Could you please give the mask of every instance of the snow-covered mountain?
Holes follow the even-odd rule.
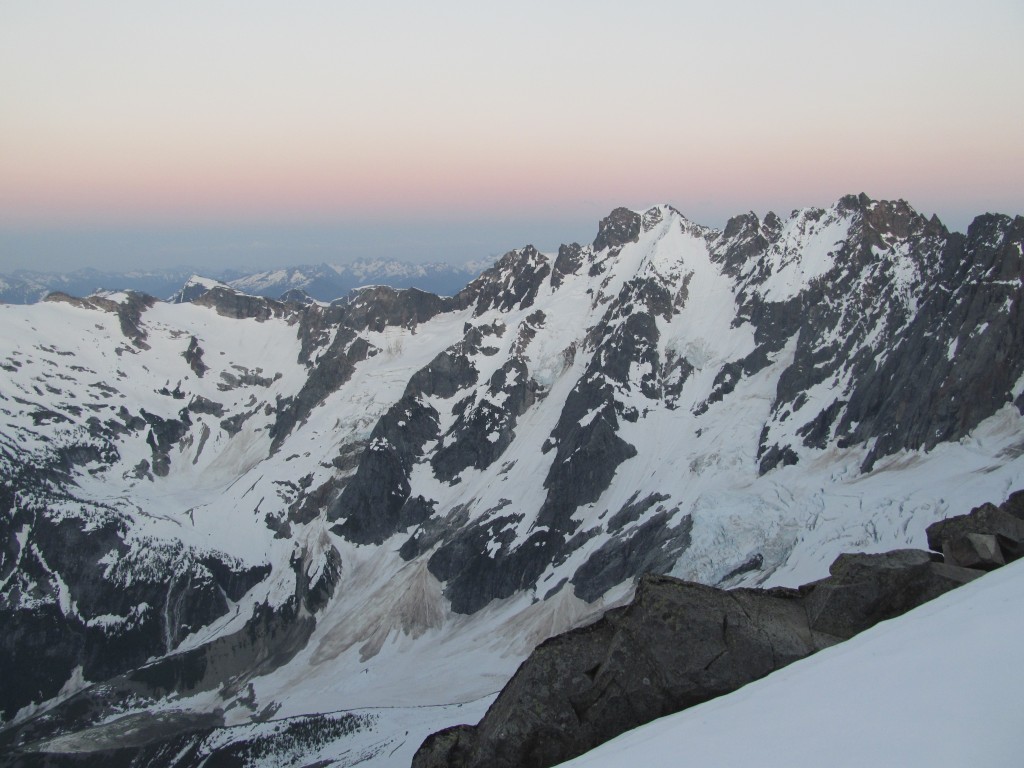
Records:
[[[412,287],[446,296],[455,294],[490,265],[484,262],[471,262],[463,264],[429,263],[410,263],[394,260],[360,260],[345,264],[304,265],[256,272],[235,269],[204,273],[206,279],[227,284],[242,292],[277,299],[289,292],[301,291],[312,299],[328,302],[347,296],[353,289],[372,284],[380,284],[398,288]],[[172,267],[128,272],[107,272],[91,269],[82,269],[67,273],[51,273],[20,270],[9,274],[0,274],[0,303],[29,304],[40,301],[53,292],[84,296],[103,291],[136,291],[163,298],[178,295],[189,278],[197,271],[195,267]]]
[[[488,264],[474,262],[460,265],[441,263],[414,264],[384,259],[378,260],[359,260],[346,264],[332,264],[310,265],[265,271],[227,280],[230,286],[242,292],[278,299],[290,291],[300,290],[312,298],[321,301],[330,301],[343,297],[356,288],[372,284],[381,284],[396,288],[414,288],[444,296],[454,295],[472,279],[479,275]]]
[[[828,208],[733,218],[722,231],[697,225],[669,206],[613,211],[591,243],[544,254],[529,246],[509,253],[455,296],[371,286],[334,305],[275,301],[208,280],[178,305],[131,293],[0,307],[0,661],[1,745],[62,752],[173,750],[187,766],[216,750],[275,755],[276,764],[309,763],[407,765],[426,733],[457,722],[474,722],[536,643],[629,599],[637,576],[652,571],[716,585],[795,585],[823,577],[838,553],[918,545],[928,523],[1024,486],[1023,217],[980,216],[964,236],[919,215],[906,204],[849,196]]]
[[[103,291],[138,291],[161,297],[168,296],[178,289],[195,269],[188,267],[182,267],[116,272],[104,271],[88,268],[65,273],[60,273],[20,270],[0,275],[0,303],[19,304],[31,304],[42,300],[51,292],[61,292],[76,296],[83,296]]]

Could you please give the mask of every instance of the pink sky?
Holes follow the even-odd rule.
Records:
[[[832,4],[725,2],[709,8],[678,2],[611,2],[520,3],[488,9],[477,4],[396,2],[377,9],[316,0],[291,9],[271,2],[170,4],[41,2],[0,2],[0,270],[16,259],[2,233],[57,227],[137,227],[393,220],[396,213],[423,218],[598,218],[614,206],[670,202],[697,220],[720,225],[730,213],[828,204],[844,193],[864,191],[876,198],[901,198],[961,229],[975,212],[1024,212],[1024,11],[1018,2],[864,2],[833,9]]]

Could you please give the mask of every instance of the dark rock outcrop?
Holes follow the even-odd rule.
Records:
[[[720,695],[837,641],[811,630],[798,592],[785,590],[762,592],[750,590],[724,591],[663,576],[644,576],[631,605],[610,612],[594,624],[553,638],[540,645],[512,678],[476,729],[463,726],[429,737],[415,757],[414,768],[441,766],[550,766],[576,756],[637,725]]]
[[[204,292],[193,300],[192,303],[213,308],[219,314],[225,317],[237,319],[255,319],[259,321],[264,321],[271,317],[281,317],[292,311],[286,304],[267,298],[240,293],[226,286],[216,286]]]
[[[465,401],[456,422],[446,434],[444,443],[430,460],[437,477],[446,482],[452,481],[464,470],[470,468],[485,469],[497,460],[514,440],[517,419],[536,401],[537,385],[529,376],[526,364],[521,359],[512,358],[491,376],[486,393],[479,402]]]
[[[848,638],[882,621],[899,615],[979,576],[980,572],[936,561],[929,553],[919,550],[898,550],[878,555],[843,554],[831,565],[829,579],[802,588],[808,593],[805,602],[810,624],[813,629],[843,638]]]
[[[193,302],[211,289],[210,280],[197,280],[194,275],[174,295],[171,300],[173,303],[180,304]]]
[[[142,747],[151,744],[156,754],[167,755],[156,747],[196,730],[222,724],[222,712],[203,715],[170,711],[166,720],[136,713],[118,719],[118,705],[126,700],[144,702],[172,694],[187,695],[216,689],[227,698],[244,691],[250,680],[279,667],[304,648],[316,624],[314,614],[325,606],[341,576],[341,559],[333,547],[324,554],[324,564],[315,582],[306,575],[309,563],[299,555],[290,562],[296,577],[295,593],[279,606],[258,605],[242,629],[195,648],[156,659],[135,669],[90,686],[42,714],[0,733],[0,753],[19,755],[26,765],[49,764],[46,760],[59,760],[59,754],[49,752],[45,744],[54,737],[81,729],[84,725],[104,721],[90,731],[92,764],[108,750],[115,755],[121,746]],[[234,600],[242,596],[237,589],[232,591]]]
[[[1021,244],[1024,240],[1024,217],[978,216],[965,235],[949,234],[940,247],[921,248],[922,254],[933,253],[934,262],[925,265],[926,273],[933,271],[935,286],[924,296],[915,314],[900,335],[899,354],[888,355],[876,368],[873,362],[854,388],[838,431],[854,443],[876,438],[863,467],[869,470],[877,459],[903,449],[930,449],[941,442],[959,439],[1012,400],[1011,390],[1024,372],[1024,359],[1012,351],[1024,347],[1024,304],[1021,300],[1021,276],[1024,272]]]
[[[364,360],[376,350],[366,341],[347,328],[340,328],[329,348],[321,355],[298,393],[294,396],[277,400],[275,421],[270,430],[272,439],[271,452],[276,452],[294,428],[308,417],[314,408],[351,378],[357,363]]]
[[[155,305],[158,300],[147,294],[131,291],[125,293],[123,300],[116,301],[101,295],[93,295],[86,298],[79,298],[57,291],[46,296],[45,301],[52,302],[66,303],[80,308],[97,309],[113,313],[117,315],[122,333],[138,349],[150,349],[146,343],[147,334],[142,324],[142,316],[145,311]]]
[[[355,291],[345,305],[344,325],[355,330],[367,330],[382,332],[387,327],[397,327],[412,328],[451,308],[452,301],[414,288],[401,290],[383,286],[372,286]]]
[[[552,272],[548,259],[531,245],[507,253],[493,266],[472,282],[455,297],[454,303],[457,308],[474,307],[474,315],[478,316],[491,308],[509,311],[515,308],[526,308],[532,305],[545,281]]]
[[[583,254],[581,246],[577,243],[566,245],[561,245],[552,270],[550,279],[552,286],[556,288],[560,286],[566,276],[577,273],[583,263]]]
[[[615,209],[604,219],[599,224],[599,230],[592,247],[596,250],[619,247],[637,240],[641,232],[642,218],[640,214],[625,208],[621,207]]]
[[[933,524],[927,528],[928,545],[934,551],[941,552],[947,561],[967,567],[991,570],[1004,564],[1024,557],[1024,492],[1019,491],[998,507],[990,503],[983,504],[965,515],[956,516]]]
[[[70,517],[58,521],[36,514],[31,519],[33,547],[21,555],[17,575],[0,600],[0,676],[4,681],[0,713],[7,720],[21,707],[56,695],[78,666],[86,680],[104,680],[172,650],[186,636],[225,614],[229,607],[270,572],[269,566],[247,567],[226,556],[205,555],[183,547],[153,545],[141,556],[124,543],[124,523],[114,514],[103,520],[95,515],[86,521]]]
[[[197,377],[202,378],[208,368],[203,359],[204,351],[200,345],[198,340],[194,335],[190,337],[189,348],[182,354],[186,361]]]
[[[411,487],[409,482],[413,467],[420,458],[427,443],[440,437],[437,411],[424,401],[424,397],[451,398],[464,388],[477,382],[478,373],[470,357],[481,349],[485,332],[471,326],[466,332],[463,340],[441,353],[411,377],[402,398],[378,421],[362,454],[356,472],[328,513],[328,519],[341,521],[331,530],[353,541],[360,543],[380,543],[393,534],[423,521],[430,514],[431,508],[426,499],[410,499]]]
[[[669,527],[670,511],[661,511],[625,535],[609,539],[591,555],[570,580],[578,597],[589,602],[594,602],[614,586],[642,573],[664,573],[670,570],[682,553],[691,543],[692,518],[687,514],[675,527]]]

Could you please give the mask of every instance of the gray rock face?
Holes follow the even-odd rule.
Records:
[[[23,765],[45,765],[55,758],[44,753],[35,758],[35,745],[103,719],[110,727],[94,729],[92,737],[96,751],[89,756],[92,765],[108,751],[116,758],[119,747],[148,745],[155,762],[143,764],[162,765],[158,757],[169,753],[158,748],[162,739],[174,742],[177,734],[224,723],[220,713],[201,716],[182,715],[186,722],[162,722],[159,717],[131,718],[131,728],[117,719],[119,705],[128,699],[137,702],[154,701],[173,692],[185,696],[216,689],[230,695],[244,691],[250,680],[287,662],[305,646],[317,622],[313,617],[330,598],[340,578],[342,565],[337,550],[331,549],[320,578],[313,584],[305,576],[306,563],[298,556],[291,564],[296,576],[295,594],[277,609],[259,605],[242,629],[196,648],[144,664],[145,659],[134,660],[138,668],[118,676],[108,674],[105,682],[85,689],[41,715],[0,733],[0,752],[20,756]],[[129,750],[125,758],[135,758],[139,755]],[[242,596],[235,590],[235,599]]]
[[[1023,521],[1024,521],[1024,491],[1017,491],[1009,496],[1008,499],[999,507],[1004,511]]]
[[[592,603],[614,586],[643,573],[663,573],[669,571],[691,542],[692,518],[688,515],[675,527],[669,526],[670,514],[665,511],[656,514],[621,538],[610,539],[593,553],[571,578],[576,596]]]
[[[963,567],[984,570],[993,570],[1007,564],[998,537],[991,534],[968,533],[964,536],[945,541],[943,545],[943,556],[946,562],[955,563]]]
[[[128,291],[126,301],[116,302],[99,295],[94,295],[84,299],[74,297],[61,292],[54,292],[45,297],[45,301],[67,303],[75,305],[101,309],[117,315],[122,333],[135,346],[141,349],[149,349],[145,342],[146,332],[140,325],[142,313],[156,303],[156,299],[146,294]]]
[[[203,360],[204,351],[200,346],[198,340],[195,336],[191,336],[189,347],[183,354],[183,356],[197,377],[202,378],[208,368]]]
[[[486,395],[477,402],[473,397],[460,404],[457,421],[446,434],[444,443],[431,458],[436,477],[449,483],[467,468],[485,469],[495,462],[510,445],[514,437],[517,420],[536,400],[538,388],[529,376],[526,364],[521,359],[511,358],[493,374],[488,384]]]
[[[949,232],[935,219],[924,219],[903,202],[875,202],[862,195],[843,198],[833,215],[850,217],[853,224],[846,240],[837,244],[831,269],[795,296],[782,299],[762,294],[762,286],[771,276],[772,262],[788,258],[778,228],[750,217],[732,219],[714,249],[727,274],[735,272],[739,280],[738,315],[754,325],[758,349],[735,367],[748,376],[788,339],[796,339],[795,359],[782,374],[760,447],[761,473],[798,460],[798,444],[789,443],[789,430],[779,425],[789,419],[799,419],[803,447],[821,447],[833,439],[843,446],[875,441],[863,468],[868,471],[878,459],[904,449],[932,448],[941,441],[958,439],[1013,398],[1009,394],[1024,370],[1020,356],[1008,352],[1021,343],[1020,244],[1024,236],[1024,217],[980,216],[964,235]],[[811,387],[835,379],[850,381],[844,394],[813,413],[806,411],[806,393]],[[825,211],[805,211],[805,226],[826,225]],[[903,248],[910,256],[909,262],[895,257]],[[951,353],[970,343],[969,354]],[[787,434],[785,441],[773,439],[776,431]],[[979,339],[972,336],[978,328],[984,331]]]
[[[428,568],[435,577],[447,583],[444,592],[454,612],[469,614],[482,609],[493,599],[508,597],[535,584],[545,567],[563,548],[563,538],[556,532],[542,530],[532,533],[523,545],[512,550],[508,546],[509,535],[499,532],[516,518],[510,515],[491,518],[485,522],[463,528],[438,548],[428,561]],[[481,557],[495,541],[501,546],[493,557]]]
[[[515,308],[526,308],[532,306],[542,285],[551,273],[551,267],[548,258],[531,246],[507,253],[492,267],[471,283],[454,298],[455,305],[461,308],[473,306],[476,317],[490,309],[509,311]]]
[[[419,456],[426,442],[439,436],[438,415],[434,409],[421,403],[415,396],[408,395],[400,401],[377,423],[361,456],[356,471],[328,512],[328,519],[341,521],[331,530],[357,543],[380,543],[392,535],[422,521],[430,512],[418,503],[410,508],[411,516],[406,510],[410,499],[411,487],[409,480],[415,458]]]
[[[354,330],[371,330],[382,333],[386,327],[414,328],[440,313],[450,309],[454,301],[413,288],[400,290],[384,286],[372,286],[355,291],[344,306],[345,311],[341,323]]]
[[[366,341],[347,328],[340,328],[330,346],[318,360],[299,392],[293,397],[277,401],[276,419],[272,429],[273,441],[271,451],[277,451],[295,426],[305,420],[316,406],[322,403],[327,396],[336,391],[352,376],[356,364],[377,352]]]
[[[987,503],[973,509],[969,514],[953,517],[933,524],[927,528],[928,545],[932,550],[942,552],[947,561],[967,567],[991,570],[1001,565],[1024,557],[1024,493],[1018,491],[1000,506]]]
[[[414,759],[414,768],[433,766],[549,766],[567,760],[639,724],[723,694],[836,641],[811,631],[799,594],[793,591],[759,592],[742,590],[727,592],[666,577],[646,576],[640,582],[632,604],[609,613],[593,625],[552,638],[539,646],[517,672],[476,728],[464,726],[429,737]]]
[[[1009,351],[1024,343],[1024,303],[1020,298],[1020,283],[1005,276],[1021,274],[1024,268],[1019,245],[1024,237],[1024,217],[983,216],[974,221],[966,236],[951,235],[938,255],[936,267],[938,288],[926,295],[911,323],[905,329],[899,355],[890,355],[879,367],[876,375],[864,377],[852,396],[839,430],[856,442],[868,434],[877,438],[873,452],[864,465],[870,468],[874,459],[904,448],[931,448],[943,441],[959,439],[985,418],[1012,400],[1008,394],[1024,371],[1024,361]],[[974,334],[976,329],[983,329],[967,350],[967,334]],[[950,348],[966,350],[963,354],[949,355]]]
[[[209,285],[202,282],[189,280],[181,289],[176,292],[172,298],[173,303],[190,303],[194,301],[210,290]]]
[[[104,522],[93,519],[87,527],[82,521],[68,518],[57,523],[38,515],[32,521],[34,547],[30,558],[22,557],[17,574],[0,599],[0,621],[5,629],[0,635],[0,675],[5,679],[2,714],[7,719],[31,700],[55,695],[79,665],[86,679],[103,680],[171,650],[182,638],[228,612],[228,600],[236,600],[268,574],[269,568],[242,568],[230,558],[202,557],[183,548],[154,548],[147,556],[164,567],[147,578],[140,573],[111,590],[111,578],[116,582],[132,571],[135,557],[123,539],[122,525],[114,515]],[[56,596],[66,583],[77,611],[70,616],[61,611]],[[104,561],[112,555],[119,563],[110,575]],[[89,620],[101,616],[108,617],[103,625]],[[61,571],[55,575],[51,564],[61,563]],[[65,557],[68,550],[75,552],[75,558]],[[160,612],[147,606],[162,606]],[[24,607],[35,604],[36,611]]]
[[[582,247],[577,243],[561,245],[551,273],[551,284],[557,288],[561,285],[565,276],[577,273],[583,263]]]
[[[466,354],[471,350],[479,350],[485,339],[484,331],[470,327],[462,341],[437,356],[430,364],[413,375],[402,398],[376,424],[354,475],[328,513],[328,519],[341,521],[333,530],[353,541],[361,543],[380,543],[390,536],[426,519],[433,510],[424,498],[410,499],[411,487],[409,480],[414,464],[422,455],[426,444],[440,437],[437,411],[422,401],[423,396],[453,397],[459,390],[477,382],[477,372]]]
[[[303,290],[299,288],[296,288],[285,291],[276,299],[284,304],[294,304],[300,306],[307,306],[312,304],[316,301]]]
[[[599,250],[618,247],[637,240],[641,231],[642,221],[640,214],[622,207],[614,209],[611,214],[600,222],[598,233],[593,243],[594,250]]]
[[[219,314],[236,319],[248,319],[265,320],[271,317],[281,317],[289,312],[289,308],[284,303],[262,297],[252,296],[240,293],[227,287],[217,286],[208,290],[191,301],[195,304],[214,308]]]
[[[811,627],[817,631],[845,638],[851,637],[881,621],[901,615],[911,609],[979,576],[982,572],[934,561],[929,553],[917,550],[899,550],[879,555],[851,554],[841,555],[830,568],[830,578],[804,588],[808,593],[805,602]]]
[[[314,409],[350,379],[358,363],[383,351],[358,336],[356,332],[370,330],[381,333],[387,326],[413,328],[450,307],[453,302],[415,289],[397,290],[382,285],[358,290],[345,302],[326,308],[310,305],[301,313],[299,321],[299,336],[303,343],[300,360],[310,366],[309,376],[300,391],[293,397],[280,400],[277,404],[277,418],[272,430],[272,451],[278,450],[295,426],[306,420]],[[331,328],[338,329],[326,349],[321,351],[313,365],[310,357],[331,338]]]

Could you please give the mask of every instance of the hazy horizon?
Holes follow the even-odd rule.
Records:
[[[444,219],[411,219],[398,225],[380,222],[295,224],[283,225],[234,224],[191,226],[76,226],[0,229],[0,271],[11,273],[20,270],[61,273],[91,268],[103,271],[189,267],[212,274],[233,269],[265,269],[318,264],[342,264],[377,259],[416,263],[446,263],[461,265],[470,262],[494,260],[514,248],[533,245],[543,252],[555,252],[560,245],[572,242],[590,243],[597,233],[599,221],[613,209],[589,217],[582,215],[557,220],[539,219],[464,221]],[[963,232],[977,214],[1014,212],[989,210],[973,213],[937,215],[950,230]],[[691,221],[722,229],[729,216],[747,213],[747,209],[701,217],[682,211]],[[761,217],[770,210],[785,217],[793,208],[755,211]],[[817,205],[824,208],[836,201],[831,199]],[[934,211],[918,209],[920,213],[930,216]],[[639,211],[646,206],[625,206]]]
[[[1012,0],[981,0],[975,3],[866,0],[841,6],[787,0],[769,5],[743,0],[714,4],[641,0],[628,7],[605,1],[485,6],[462,0],[426,5],[406,0],[378,6],[312,0],[294,8],[264,1],[140,4],[125,0],[0,2],[0,271],[128,268],[180,263],[262,267],[361,258],[460,261],[485,259],[529,243],[548,251],[563,242],[592,240],[599,220],[615,207],[669,202],[694,221],[720,227],[733,214],[829,205],[844,194],[863,192],[876,199],[901,199],[961,232],[978,213],[1024,213],[1024,52],[1024,7]]]

